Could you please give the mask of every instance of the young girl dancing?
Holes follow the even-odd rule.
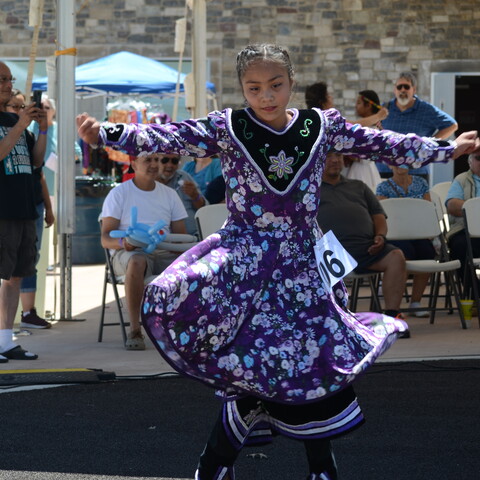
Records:
[[[229,216],[223,228],[182,255],[146,288],[142,310],[143,326],[159,351],[174,368],[223,392],[224,400],[222,410],[200,459],[196,480],[234,479],[233,465],[240,450],[246,443],[265,442],[271,431],[304,441],[310,472],[308,479],[337,479],[337,470],[329,440],[352,430],[364,421],[351,384],[407,327],[404,322],[376,313],[353,314],[346,308],[347,296],[342,281],[331,288],[319,273],[313,247],[323,237],[316,220],[325,155],[329,150],[360,155],[394,164],[408,163],[416,166],[434,161],[445,161],[480,147],[474,131],[458,137],[456,147],[430,139],[364,128],[346,123],[337,111],[287,109],[292,92],[293,70],[287,50],[274,45],[251,45],[237,55],[237,73],[248,108],[235,111],[227,109],[210,113],[206,118],[162,125],[102,124],[85,114],[78,116],[79,135],[90,144],[109,145],[137,156],[160,152],[200,157],[217,155],[221,157]]]

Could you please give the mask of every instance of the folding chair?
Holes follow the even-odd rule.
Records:
[[[433,192],[437,194],[440,198],[441,201],[444,207],[446,197],[449,190],[452,182],[448,181],[446,182],[441,182],[434,185],[430,188],[430,193]]]
[[[429,192],[431,200],[435,207],[440,224],[441,229],[445,236],[448,231],[450,227],[449,223],[448,214],[444,202],[444,198],[442,201],[442,198],[437,192],[433,190]],[[445,182],[448,183],[450,182]]]
[[[465,232],[467,244],[464,285],[466,284],[465,280],[467,275],[471,275],[473,298],[478,312],[480,312],[480,306],[477,269],[480,269],[480,258],[474,256],[472,244],[472,239],[476,238],[480,238],[480,197],[467,200],[463,205],[463,214],[465,222]],[[470,292],[463,291],[464,298],[470,298]],[[479,317],[479,328],[480,326],[480,315]]]
[[[381,312],[382,310],[379,298],[378,291],[380,282],[381,272],[357,273],[354,271],[348,274],[344,279],[347,283],[349,279],[351,282],[350,289],[349,308],[352,312],[356,312],[358,300],[363,297],[359,297],[359,291],[362,281],[367,280],[371,294],[369,311]]]
[[[197,223],[199,235],[200,239],[204,239],[211,234],[221,229],[228,216],[228,210],[225,203],[219,203],[221,204],[206,205],[197,210],[195,214],[195,218]]]
[[[104,248],[106,260],[105,267],[104,285],[103,288],[101,313],[98,336],[98,342],[102,342],[103,336],[103,329],[105,326],[120,325],[124,343],[127,341],[126,327],[130,324],[125,322],[122,310],[122,302],[119,295],[118,289],[118,285],[124,285],[124,276],[118,277],[115,274],[113,268],[111,255],[109,249]],[[112,285],[119,316],[119,322],[112,322],[106,323],[105,320],[106,298],[107,287],[108,283]]]
[[[429,191],[431,200],[435,207],[440,226],[445,239],[446,241],[446,235],[450,227],[448,215],[444,202],[438,193],[434,191]],[[452,306],[451,297],[451,293],[449,290],[448,285],[445,285],[445,308],[449,310],[449,313],[453,313]],[[445,183],[448,188],[451,182],[445,182]]]
[[[460,317],[462,328],[467,328],[461,306],[460,301],[458,270],[460,266],[460,260],[449,260],[448,252],[436,212],[434,203],[421,199],[405,198],[382,199],[381,204],[387,216],[388,231],[387,236],[388,240],[409,240],[438,238],[441,247],[440,258],[436,260],[406,260],[406,268],[408,273],[432,273],[431,289],[428,308],[422,307],[415,309],[401,309],[407,311],[430,310],[430,323],[434,323],[435,313],[437,309],[437,303],[442,272],[444,276],[446,285],[454,295],[456,308]]]

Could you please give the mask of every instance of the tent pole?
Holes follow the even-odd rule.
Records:
[[[57,212],[58,232],[60,236],[61,289],[60,294],[60,320],[71,320],[72,315],[71,302],[71,237],[75,230],[75,212],[74,143],[76,139],[75,128],[75,49],[75,21],[74,0],[57,0],[57,27],[58,49],[56,53],[57,57],[58,129],[58,173]]]
[[[192,46],[193,60],[193,67],[195,86],[195,109],[194,116],[198,118],[207,115],[206,86],[206,33],[207,29],[206,14],[206,0],[193,0],[193,42]]]

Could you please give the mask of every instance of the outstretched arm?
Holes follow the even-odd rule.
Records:
[[[327,130],[330,143],[335,151],[393,165],[399,165],[406,164],[416,168],[432,162],[446,162],[464,154],[480,151],[480,142],[477,131],[466,132],[461,134],[456,140],[456,145],[443,140],[437,140],[433,138],[421,137],[414,134],[402,134],[386,130],[376,130],[347,123],[336,110],[326,112],[328,126]]]
[[[109,146],[135,156],[153,152],[174,153],[184,156],[204,157],[216,155],[221,149],[221,133],[225,131],[225,114],[221,112],[212,112],[206,118],[185,120],[181,122],[162,125],[156,124],[129,124],[104,122],[100,123],[94,118],[86,114],[79,115],[77,119],[78,133],[83,140],[91,145]]]
[[[78,132],[79,137],[87,143],[91,145],[94,145],[98,143],[99,134],[100,128],[100,124],[95,118],[90,116],[86,113],[78,115],[76,120]]]

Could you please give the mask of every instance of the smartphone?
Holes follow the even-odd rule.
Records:
[[[38,90],[34,90],[33,93],[33,100],[37,108],[42,108],[41,97],[42,99],[42,91]]]

